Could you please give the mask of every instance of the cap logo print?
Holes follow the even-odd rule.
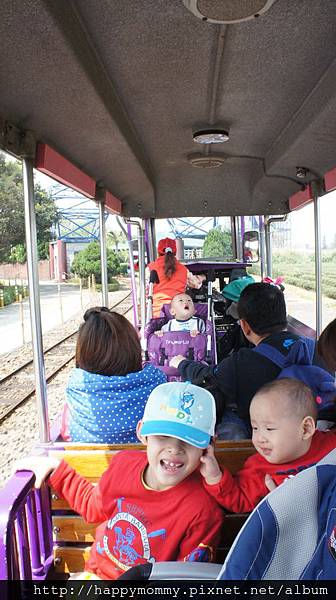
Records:
[[[180,404],[179,408],[172,407],[165,404],[160,404],[160,409],[168,414],[174,415],[177,419],[181,420],[185,420],[186,423],[193,424],[193,419],[192,419],[190,410],[194,403],[194,395],[188,392],[184,392],[182,396],[183,397],[179,396],[179,404]]]

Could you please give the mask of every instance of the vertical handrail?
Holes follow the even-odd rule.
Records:
[[[27,262],[30,312],[34,368],[40,439],[41,443],[50,442],[47,396],[47,390],[43,349],[41,317],[39,287],[38,264],[36,222],[34,198],[33,159],[25,157],[22,160],[24,203],[27,256]]]
[[[242,247],[242,239],[241,226],[242,224],[241,217],[235,217],[236,225],[236,256],[237,260],[241,261],[243,256]]]
[[[20,568],[20,575],[22,579],[27,580],[32,579],[32,568],[30,554],[30,546],[28,536],[28,530],[26,516],[24,506],[19,509],[17,514],[16,523],[17,535],[18,549],[18,553]]]
[[[260,242],[260,274],[262,280],[265,276],[265,237],[264,220],[263,216],[259,216],[259,220]]]
[[[138,309],[137,293],[136,286],[135,272],[134,265],[134,261],[132,243],[132,238],[131,223],[127,221],[127,239],[129,255],[129,259],[131,280],[132,299],[133,307],[133,314],[134,326],[138,326],[139,322]]]
[[[100,240],[100,246],[101,268],[101,279],[102,287],[101,291],[102,297],[102,305],[108,307],[109,307],[108,283],[107,262],[106,239],[105,216],[105,205],[103,201],[99,199],[99,218]]]
[[[272,258],[271,237],[271,224],[269,221],[265,220],[265,238],[266,260],[266,275],[271,278],[272,278]]]
[[[32,493],[27,499],[27,505],[26,509],[27,513],[28,526],[31,533],[31,565],[32,573],[39,575],[43,572],[43,567],[41,557],[39,538],[37,524],[36,514],[35,499]]]
[[[236,221],[235,217],[230,216],[231,230],[231,235],[232,247],[233,257],[236,261],[237,257],[237,238]]]
[[[314,211],[314,228],[315,250],[315,282],[316,316],[316,336],[318,338],[322,330],[322,299],[321,286],[322,282],[321,273],[321,235],[320,212],[320,200],[317,192],[313,189]]]
[[[241,259],[244,263],[245,262],[244,253],[244,244],[245,226],[245,218],[246,217],[242,216],[240,218],[240,230],[241,234],[240,241],[241,255]]]
[[[139,280],[140,291],[140,303],[141,325],[142,331],[143,333],[146,321],[146,294],[145,271],[145,247],[144,228],[144,224],[142,220],[139,229]]]

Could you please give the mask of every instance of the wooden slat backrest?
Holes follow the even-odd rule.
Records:
[[[78,445],[70,444],[64,447],[64,450],[56,450],[50,449],[49,454],[55,457],[62,458],[79,473],[90,481],[97,482],[106,469],[116,453],[125,449],[133,449],[144,451],[145,447],[140,444],[118,445],[92,445],[91,448],[87,445],[80,446]],[[250,440],[243,440],[241,441],[223,441],[217,442],[215,453],[219,464],[226,467],[234,474],[241,468],[247,458],[255,452]],[[64,509],[68,507],[67,503],[61,498],[55,498],[53,493],[52,506],[53,509]]]
[[[52,490],[52,505],[54,540],[56,544],[54,553],[56,572],[72,572],[84,569],[84,563],[88,556],[89,546],[93,542],[96,525],[88,524],[79,516],[73,513],[65,500],[59,497]],[[105,470],[115,454],[124,449],[133,449],[145,451],[145,447],[140,444],[118,445],[112,445],[62,444],[62,447],[56,445],[48,451],[50,455],[64,459],[82,475],[93,482],[97,481]],[[238,441],[217,441],[215,453],[219,464],[228,468],[233,475],[241,468],[248,457],[255,452],[250,440],[242,440]],[[222,536],[222,541],[217,560],[222,560],[228,547],[229,547],[246,518],[246,515],[227,515],[224,521]]]

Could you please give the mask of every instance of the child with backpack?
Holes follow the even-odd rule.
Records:
[[[222,511],[203,488],[199,471],[201,457],[214,435],[215,417],[214,399],[210,393],[189,383],[178,382],[159,385],[150,393],[143,416],[137,427],[139,440],[146,446],[146,451],[126,450],[117,453],[96,486],[83,478],[65,462],[51,457],[37,457],[21,460],[16,469],[30,470],[33,463],[37,487],[51,471],[50,483],[86,521],[93,523],[99,523],[85,572],[80,578],[116,579],[131,567],[148,562],[165,561],[188,561],[211,562],[219,539],[222,523]]]
[[[214,455],[213,447],[208,448],[206,452],[201,458],[201,473],[204,478],[204,486],[208,493],[215,498],[220,505],[233,512],[250,512],[267,493],[286,479],[315,464],[332,450],[336,448],[336,433],[332,431],[324,432],[316,430],[317,404],[310,388],[300,381],[288,378],[282,378],[265,385],[255,394],[250,406],[250,414],[252,429],[252,442],[258,452],[247,459],[243,468],[233,477],[227,469],[222,472]]]

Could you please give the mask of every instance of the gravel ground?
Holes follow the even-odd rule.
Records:
[[[23,404],[0,425],[0,489],[13,471],[13,465],[17,459],[29,453],[39,438],[36,404],[36,397],[34,396]],[[74,365],[73,361],[57,375],[48,385],[48,400],[49,420],[53,421],[60,412],[64,401],[64,391],[70,372]],[[10,353],[1,356],[0,376],[2,377],[16,366],[26,361],[31,355],[31,345],[30,343]],[[76,317],[65,323],[64,326],[48,332],[43,339],[44,347],[49,346],[77,328],[83,318],[80,312]],[[129,286],[129,280],[125,279],[121,283],[121,290],[109,294],[110,305],[114,304],[123,298]],[[97,298],[91,298],[91,305],[101,305],[101,296],[97,294]]]

